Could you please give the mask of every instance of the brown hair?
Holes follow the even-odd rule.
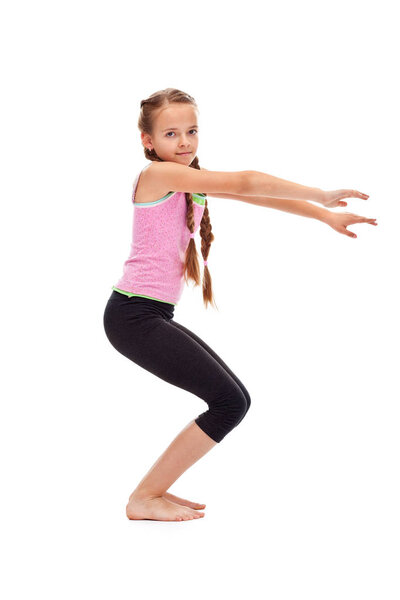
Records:
[[[154,93],[140,102],[140,114],[138,122],[138,127],[141,132],[151,135],[153,124],[153,112],[174,102],[184,102],[192,105],[198,110],[197,105],[193,97],[175,88],[168,88]],[[200,275],[198,257],[194,238],[190,238],[184,261],[184,277],[187,284],[190,278],[195,282],[195,286],[200,284]],[[204,260],[207,260],[211,244],[214,239],[209,214],[207,199],[205,197],[205,207],[200,225],[201,245],[201,252]],[[203,295],[203,299],[206,309],[209,302],[217,309],[213,295],[211,277],[207,264],[204,268],[202,287]],[[187,192],[185,194],[187,207],[186,222],[191,233],[193,233],[194,227],[194,221],[193,198],[191,193]],[[144,153],[147,159],[154,161],[163,161],[153,149],[144,148]],[[199,161],[197,155],[189,166],[196,169],[200,169]]]

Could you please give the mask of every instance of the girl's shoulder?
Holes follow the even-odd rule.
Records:
[[[154,178],[151,177],[151,169],[148,168],[156,163],[150,162],[140,171],[135,180],[133,185],[132,202],[137,203],[146,203],[158,201],[168,194],[171,190],[166,190],[155,183]]]
[[[154,161],[147,164],[138,174],[133,185],[132,201],[137,204],[144,203],[153,203],[164,199],[167,196],[172,194],[171,189],[166,189],[165,184],[161,183],[163,178],[157,177],[153,177],[154,171],[159,168],[161,164],[166,164]],[[200,197],[200,199],[205,198],[205,194],[201,193],[193,192],[195,195]],[[209,171],[201,166],[200,170],[205,171]],[[160,168],[164,169],[164,166]]]

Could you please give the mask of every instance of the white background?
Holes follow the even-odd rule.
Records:
[[[12,599],[239,598],[278,600],[394,600],[399,598],[399,405],[398,230],[399,206],[398,31],[394,2],[272,2],[71,2],[3,2],[1,10],[1,166],[2,336],[1,481],[2,597]],[[358,239],[343,236],[319,221],[236,201],[208,198],[214,236],[208,261],[218,310],[204,308],[200,288],[186,287],[173,317],[201,336],[228,364],[248,388],[253,404],[243,423],[172,485],[171,492],[207,504],[205,518],[184,522],[129,521],[124,513],[129,494],[178,432],[207,406],[201,399],[156,378],[116,352],[103,331],[103,310],[129,252],[132,221],[131,187],[137,172],[146,164],[137,127],[140,100],[165,87],[176,87],[195,97],[200,111],[199,163],[210,170],[258,170],[305,185],[327,189],[352,188],[371,195],[367,201],[351,198],[345,210],[377,219],[378,225],[350,225]]]

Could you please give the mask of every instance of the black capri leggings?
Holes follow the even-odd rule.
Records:
[[[244,385],[215,352],[199,337],[182,325],[173,320],[174,305],[138,296],[129,297],[113,290],[105,308],[103,320],[107,338],[116,350],[143,368],[169,383],[197,395],[207,403],[208,409],[194,420],[202,430],[216,442],[220,442],[230,431],[240,423],[250,407],[250,396]]]

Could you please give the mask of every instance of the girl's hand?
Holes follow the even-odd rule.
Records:
[[[376,219],[372,218],[363,217],[355,214],[346,212],[342,213],[335,213],[330,213],[326,222],[335,230],[340,233],[344,234],[353,238],[357,238],[356,234],[350,231],[347,231],[346,226],[357,223],[368,223],[372,225],[377,225]]]
[[[324,196],[321,203],[327,207],[347,206],[347,202],[342,201],[343,198],[353,197],[360,198],[365,200],[369,198],[369,195],[367,195],[355,190],[343,189],[339,189],[341,190],[327,191],[324,192]]]

